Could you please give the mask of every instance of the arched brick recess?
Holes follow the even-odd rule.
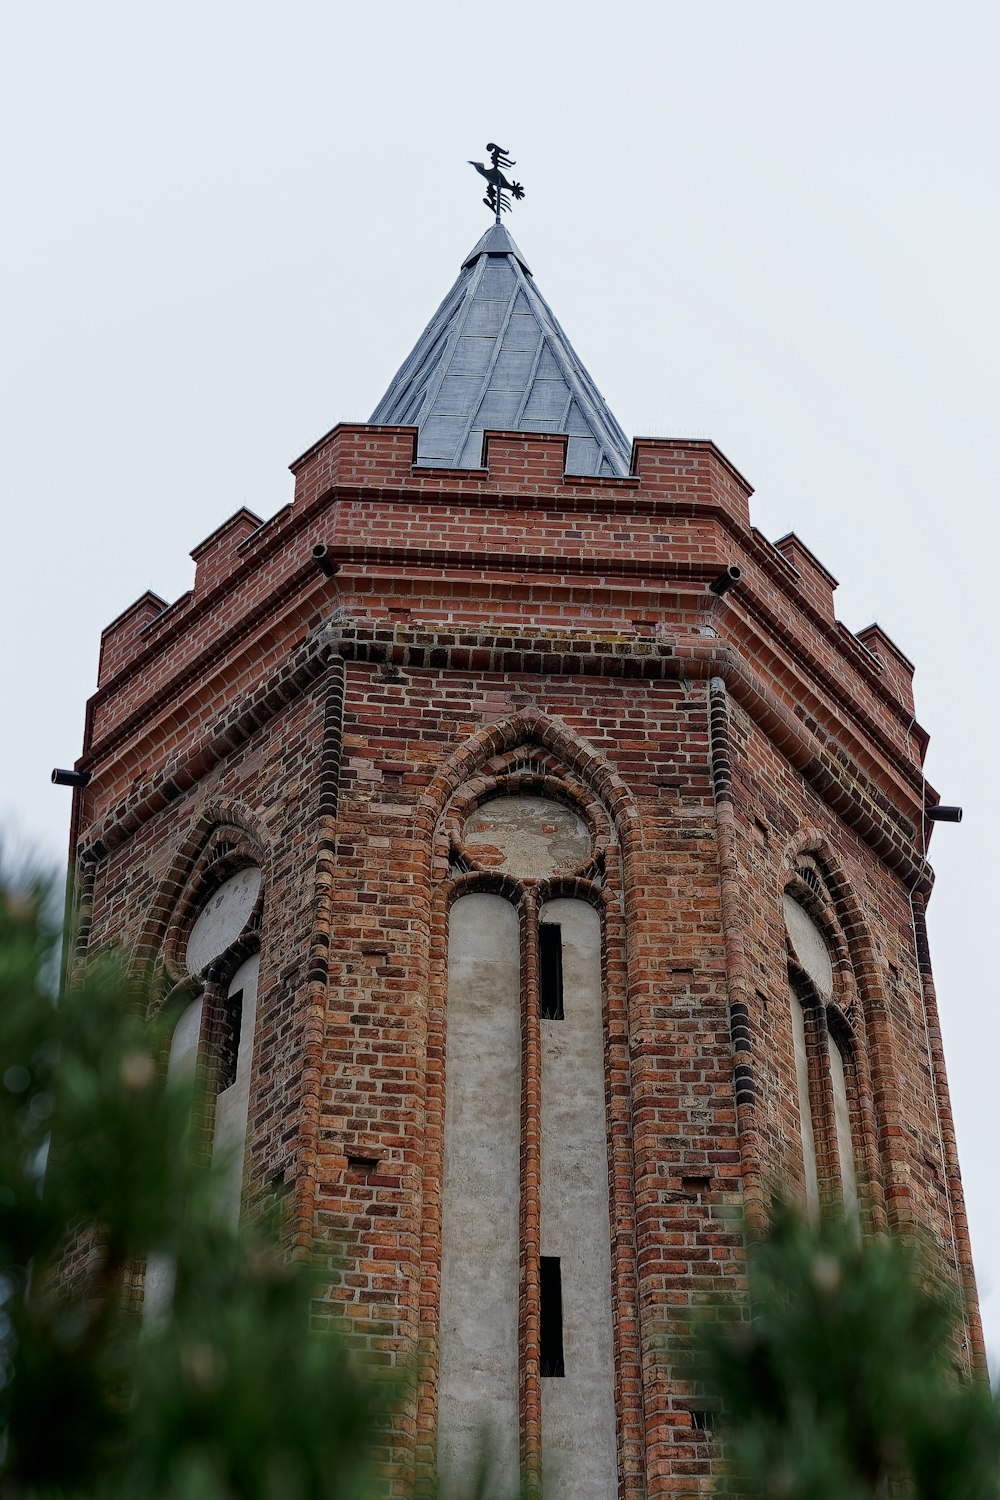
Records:
[[[186,923],[193,919],[196,903],[207,896],[210,887],[237,869],[254,862],[262,868],[262,892],[266,892],[270,873],[270,847],[263,822],[241,803],[222,799],[208,803],[195,815],[151,901],[133,951],[133,963],[138,972],[151,973],[161,961],[175,984],[187,977],[178,948]]]
[[[838,995],[854,993],[856,1003],[840,1007],[840,1024],[851,1038],[857,1081],[862,1174],[859,1189],[866,1198],[871,1227],[876,1231],[905,1224],[907,1217],[900,1194],[887,1195],[886,1186],[896,1178],[892,1155],[901,1136],[901,1112],[895,1082],[892,1029],[882,974],[859,900],[825,834],[816,827],[804,827],[787,841],[780,864],[778,902],[786,891],[811,906],[819,918],[829,942],[838,981]],[[802,856],[811,856],[818,862],[830,901],[823,901],[803,882],[798,872]]]
[[[529,752],[536,747],[551,754],[551,770],[558,770],[571,797],[576,784],[596,795],[603,803],[614,824],[627,864],[638,848],[641,835],[638,815],[625,782],[609,763],[563,724],[541,713],[525,711],[483,727],[450,756],[421,797],[421,814],[433,817],[434,827],[458,788],[480,776],[490,779],[489,763],[496,759]],[[578,801],[585,799],[577,792]]]
[[[428,999],[424,1110],[425,1132],[421,1260],[420,1338],[424,1356],[417,1405],[417,1471],[427,1476],[433,1471],[438,1368],[438,1333],[445,1097],[448,909],[458,897],[480,890],[502,895],[519,908],[523,926],[532,925],[543,902],[562,896],[585,900],[602,914],[602,964],[605,1005],[605,1067],[612,1227],[612,1308],[615,1333],[615,1376],[620,1395],[618,1436],[624,1498],[638,1500],[643,1491],[643,1391],[635,1232],[635,1170],[631,1125],[626,942],[622,874],[638,847],[640,824],[622,777],[566,728],[540,714],[521,714],[483,728],[448,759],[423,795],[422,809],[435,815],[428,846],[433,862],[428,957]],[[494,796],[535,794],[568,805],[583,818],[591,833],[592,857],[576,871],[557,871],[548,879],[523,879],[476,867],[475,856],[463,846],[459,831],[468,814]],[[536,1174],[540,1139],[538,1056],[526,1029],[523,1129],[528,1174]],[[540,1396],[537,1377],[522,1373],[522,1439],[528,1485],[538,1480],[540,1459]],[[522,936],[522,1011],[537,994],[537,954]],[[523,1277],[521,1317],[522,1347],[537,1339],[534,1287]],[[532,1209],[522,1221],[522,1258],[529,1244],[537,1255],[537,1213]]]

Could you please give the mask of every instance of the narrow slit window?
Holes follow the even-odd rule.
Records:
[[[540,1261],[540,1375],[544,1377],[565,1377],[565,1368],[563,1345],[563,1324],[560,1258],[541,1256]]]
[[[540,1015],[543,1020],[564,1020],[561,927],[555,923],[542,923],[539,927],[539,977]]]
[[[801,1142],[807,1215],[814,1223],[819,1213],[819,1181],[810,1089],[806,1020],[803,1004],[794,988],[790,984],[789,994]]]
[[[227,998],[223,1005],[219,1039],[218,1062],[218,1092],[222,1093],[236,1081],[242,1023],[243,1001],[243,991],[240,990]]]

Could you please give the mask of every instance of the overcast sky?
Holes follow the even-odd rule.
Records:
[[[510,148],[527,193],[510,226],[563,326],[628,433],[712,438],[755,486],[753,521],[772,539],[794,528],[840,581],[838,615],[855,631],[876,619],[917,664],[917,715],[933,736],[926,771],[945,801],[964,804],[965,822],[935,831],[931,938],[988,1341],[1000,1366],[1000,1202],[997,1163],[997,753],[998,205],[1000,10],[994,0],[842,0],[835,7],[785,0],[465,4],[168,3],[54,3],[6,7],[0,51],[5,217],[0,253],[5,683],[0,812],[8,841],[64,860],[70,793],[49,786],[49,770],[78,756],[102,627],[148,587],[171,599],[191,585],[190,549],[242,504],[266,518],[292,494],[287,464],[339,419],[365,420],[489,221],[469,159],[495,139]]]

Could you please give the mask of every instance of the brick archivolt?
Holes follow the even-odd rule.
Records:
[[[787,844],[779,866],[780,877],[776,900],[789,895],[809,913],[821,933],[833,966],[833,995],[819,998],[812,980],[798,961],[786,928],[786,951],[790,980],[796,990],[810,999],[821,998],[818,1014],[821,1036],[831,1034],[854,1073],[852,1096],[852,1139],[864,1220],[877,1232],[887,1228],[884,1155],[892,1137],[882,1129],[873,1104],[875,1087],[881,1083],[882,1065],[870,1038],[879,1028],[872,1006],[865,1004],[856,975],[857,925],[853,950],[840,917],[848,903],[849,887],[824,836],[817,829],[800,830]],[[821,1145],[820,1157],[827,1178],[835,1181],[833,1141]],[[830,1092],[827,1071],[816,1070],[824,1093]]]
[[[175,985],[194,977],[188,974],[184,953],[186,939],[197,914],[214,889],[229,876],[250,865],[260,865],[262,872],[261,891],[241,939],[240,959],[257,946],[262,910],[270,874],[270,847],[262,821],[239,802],[218,800],[208,803],[196,813],[150,903],[134,951],[135,966],[148,972],[161,965]]]
[[[518,910],[521,935],[522,1100],[519,1347],[521,1351],[520,1424],[524,1473],[539,1484],[541,1471],[541,1393],[538,1370],[541,1117],[538,920],[543,904],[563,896],[588,902],[600,915],[609,1184],[612,1225],[611,1300],[621,1443],[621,1496],[639,1500],[645,1490],[639,1454],[653,1387],[648,1355],[657,1338],[650,1309],[640,1308],[632,1122],[625,870],[640,859],[641,829],[638,812],[623,778],[582,739],[554,718],[531,711],[517,714],[480,729],[449,757],[423,795],[424,807],[434,808],[428,968],[420,1268],[420,1346],[427,1351],[418,1390],[416,1444],[418,1473],[433,1474],[435,1458],[442,1225],[442,1195],[447,1056],[448,912],[458,898],[482,890],[503,896]],[[505,794],[539,796],[569,807],[583,819],[591,835],[590,856],[577,867],[557,869],[546,878],[520,877],[480,866],[460,835],[466,819],[477,807]]]
[[[474,808],[499,793],[547,796],[576,810],[591,829],[595,860],[600,859],[611,841],[619,842],[626,860],[638,851],[641,837],[639,815],[624,780],[603,757],[564,724],[540,712],[523,712],[482,727],[447,759],[423,794],[422,802],[435,816],[434,855],[446,867],[462,822]]]

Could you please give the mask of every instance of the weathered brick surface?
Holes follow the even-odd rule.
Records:
[[[941,1274],[974,1288],[921,914],[931,880],[921,848],[924,734],[913,722],[907,661],[876,627],[859,643],[832,616],[832,579],[794,537],[775,549],[749,527],[748,486],[712,445],[640,441],[628,480],[564,478],[564,438],[488,434],[481,471],[414,469],[412,430],[340,427],[297,462],[295,502],[264,526],[242,511],[198,547],[195,589],[168,609],[148,595],[107,630],[81,765],[94,775],[76,801],[75,840],[91,945],[116,940],[180,978],[185,924],[228,860],[259,860],[265,887],[250,937],[261,949],[261,989],[246,1185],[247,1206],[281,1189],[290,1206],[294,1244],[328,1257],[332,1275],[320,1315],[345,1321],[392,1360],[422,1349],[424,1372],[392,1457],[402,1493],[410,1465],[432,1463],[439,1271],[448,903],[464,889],[506,889],[526,913],[543,893],[477,867],[460,839],[465,813],[497,788],[538,791],[574,802],[594,830],[594,858],[565,888],[603,911],[614,1308],[623,1496],[692,1494],[718,1461],[674,1365],[682,1309],[740,1283],[741,1253],[734,1209],[759,1213],[768,1182],[801,1178],[781,896],[811,860],[822,871],[851,1071],[854,1142],[872,1226],[921,1227],[940,1247]],[[538,1472],[537,1277],[538,1060],[525,1027],[523,1154],[522,1438],[527,1475]],[[833,1127],[817,1134],[821,1176],[836,1175]],[[722,600],[707,585],[731,562],[743,578]],[[309,556],[320,540],[340,571],[324,579]],[[964,1360],[983,1359],[973,1305]],[[535,981],[530,940],[524,948],[525,994]]]

